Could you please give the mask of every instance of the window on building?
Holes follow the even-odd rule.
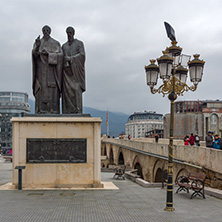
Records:
[[[10,97],[0,97],[0,100],[3,101],[10,101]]]
[[[10,96],[10,92],[0,92],[0,96]]]
[[[218,133],[218,116],[216,114],[212,114],[211,118],[210,119],[211,131],[216,132],[214,133]]]

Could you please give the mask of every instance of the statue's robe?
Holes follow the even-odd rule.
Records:
[[[36,45],[35,43],[32,52],[33,77],[33,92],[35,99],[35,114],[60,114],[60,101],[62,82],[63,53],[59,42],[50,37],[48,40],[41,38],[41,44],[38,52],[36,52]],[[49,55],[44,55],[42,52],[43,50],[47,51]]]
[[[63,66],[63,77],[62,98],[62,110],[63,114],[74,113],[82,113],[82,94],[85,90],[85,52],[83,42],[80,41],[76,39],[74,39],[71,43],[67,42],[62,46],[63,53],[64,57],[68,55],[71,59],[70,63],[64,61]]]

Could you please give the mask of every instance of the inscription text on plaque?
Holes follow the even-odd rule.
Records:
[[[27,143],[26,148],[27,146],[27,163],[86,163],[87,161],[87,140],[85,139],[47,139],[31,138],[27,138],[26,143]]]

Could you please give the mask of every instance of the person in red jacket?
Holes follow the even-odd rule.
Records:
[[[184,145],[189,145],[189,134],[185,134],[187,135],[184,137]]]
[[[191,135],[189,139],[190,140],[188,140],[190,145],[193,146],[195,142],[195,138],[192,132]]]

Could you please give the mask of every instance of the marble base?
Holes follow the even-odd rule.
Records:
[[[18,171],[14,169],[17,166],[27,166],[22,172],[22,188],[64,188],[81,187],[85,188],[90,187],[102,187],[101,181],[100,164],[100,148],[101,144],[100,140],[101,130],[101,118],[83,117],[39,117],[30,116],[28,117],[16,117],[12,118],[13,138],[13,179],[12,184],[18,187]],[[75,139],[87,139],[87,159],[86,163],[27,163],[27,151],[26,142],[28,138],[55,139],[66,139],[70,138]]]

